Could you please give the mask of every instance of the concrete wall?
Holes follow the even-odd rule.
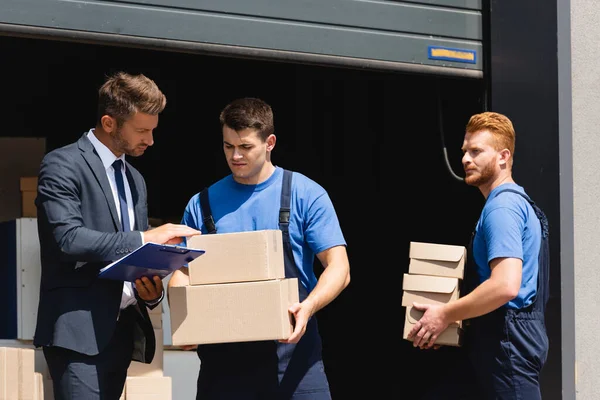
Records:
[[[598,296],[600,285],[600,231],[599,227],[600,217],[600,118],[600,55],[598,41],[600,34],[600,6],[596,0],[558,1],[558,31],[560,144],[561,184],[561,244],[563,319],[563,399],[598,399],[598,384],[597,379],[600,374],[600,350],[597,344],[597,333],[600,329],[600,303]]]

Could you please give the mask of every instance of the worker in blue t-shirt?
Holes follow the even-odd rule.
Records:
[[[322,348],[315,314],[330,303],[346,288],[350,281],[349,264],[344,237],[332,202],[324,188],[301,173],[288,171],[271,163],[271,155],[276,143],[272,108],[263,101],[255,98],[243,98],[234,101],[225,107],[220,116],[223,139],[223,149],[231,174],[213,184],[203,191],[209,200],[209,206],[203,205],[202,192],[192,196],[185,209],[182,223],[200,230],[205,234],[277,229],[283,230],[284,258],[286,278],[298,277],[300,301],[288,309],[295,319],[294,331],[287,340],[198,345],[197,350],[201,363],[198,379],[197,400],[294,399],[329,400],[331,396],[322,358]],[[189,284],[187,267],[174,272],[169,282],[169,287]],[[289,202],[289,213],[282,229],[280,214],[282,201]],[[315,256],[325,268],[317,280],[314,271]],[[214,226],[207,226],[206,219],[212,215]]]
[[[479,189],[486,199],[470,243],[463,292],[458,300],[441,305],[414,304],[415,308],[425,313],[407,335],[418,348],[433,348],[439,335],[453,321],[463,321],[465,329],[464,345],[465,367],[456,369],[459,376],[451,378],[454,388],[440,387],[432,397],[438,400],[450,399],[505,400],[541,400],[539,376],[547,357],[549,344],[544,319],[545,308],[549,291],[548,223],[544,214],[512,177],[512,168],[515,143],[515,132],[511,121],[503,114],[484,112],[471,117],[467,125],[462,149],[466,183]]]

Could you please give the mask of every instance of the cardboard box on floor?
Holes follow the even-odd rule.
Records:
[[[245,232],[199,235],[190,238],[187,242],[187,247],[205,250],[204,254],[188,264],[191,285],[259,281],[285,278],[284,259],[283,253],[282,234],[280,230],[259,230]]]
[[[298,282],[296,278],[249,282],[218,284],[194,285],[169,288],[169,298],[172,345],[201,344],[286,339],[291,335],[293,328],[288,308],[299,300]]]
[[[413,302],[429,304],[443,304],[459,298],[460,294],[460,280],[455,278],[421,275],[403,274],[403,289],[402,306],[412,306]]]
[[[125,385],[124,395],[123,400],[172,400],[172,379],[168,376],[163,376],[161,377],[127,377]]]
[[[458,321],[449,325],[438,337],[435,343],[441,345],[458,346],[459,348],[462,344],[463,331],[461,327],[462,321]],[[423,312],[417,310],[412,307],[407,307],[406,309],[404,329],[403,338],[409,341],[408,334],[417,321],[423,316]]]
[[[408,274],[416,274],[438,276],[458,278],[463,280],[467,254],[465,246],[450,245],[419,242],[410,242],[409,258],[410,258]]]
[[[37,388],[35,384],[35,354],[33,349],[28,348],[6,347],[0,347],[0,399],[12,400],[13,399],[32,399],[36,396]]]
[[[150,318],[152,325],[154,329],[162,329],[163,325],[162,319],[163,313],[162,314],[163,309],[162,302],[161,302],[153,309],[148,309],[149,318]]]
[[[158,377],[162,377],[164,374],[163,368],[164,364],[164,350],[163,329],[154,329],[154,331],[156,342],[156,346],[154,358],[150,364],[143,363],[132,360],[127,372],[127,376],[137,376]]]
[[[21,202],[21,217],[30,217],[34,218],[37,217],[37,208],[35,204],[35,200],[37,196],[37,191],[38,177],[21,177],[20,180]]]

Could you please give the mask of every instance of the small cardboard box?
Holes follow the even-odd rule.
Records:
[[[35,372],[34,375],[34,395],[33,399],[36,400],[44,400],[44,378],[41,372]]]
[[[171,322],[172,345],[220,343],[286,339],[294,332],[288,308],[299,299],[298,278],[285,279],[223,284],[193,285],[169,288],[170,324]]]
[[[29,348],[3,347],[0,350],[0,399],[5,400],[16,399],[31,400],[34,398],[36,386],[35,385],[35,353],[34,349]]]
[[[410,242],[410,247],[409,254],[410,260],[408,274],[414,274],[438,276],[450,277],[463,279],[467,252],[464,246],[451,245],[416,242]]]
[[[125,385],[125,400],[172,400],[172,378],[169,376],[163,376],[161,377],[127,377]]]
[[[456,346],[460,347],[462,344],[463,331],[461,327],[462,323],[458,322],[449,325],[438,337],[435,344],[443,345]],[[403,338],[412,341],[412,339],[408,339],[408,334],[417,321],[423,316],[423,312],[417,310],[412,307],[407,307],[406,309],[404,329]]]
[[[190,238],[187,242],[187,247],[205,250],[204,254],[188,264],[191,285],[242,282],[281,279],[285,277],[284,260],[282,238],[282,232],[278,230],[260,230],[245,232],[198,235]]]
[[[21,217],[30,217],[34,218],[37,217],[37,208],[35,204],[35,200],[37,196],[37,191],[38,177],[21,177],[20,180],[21,201],[22,205],[21,209]]]
[[[163,312],[162,302],[161,302],[153,309],[148,309],[149,318],[150,318],[152,325],[154,329],[162,329],[163,325],[162,316],[163,318]]]
[[[163,329],[154,329],[154,331],[156,342],[156,347],[154,357],[150,364],[143,363],[132,360],[127,372],[127,376],[131,376],[135,377],[140,376],[160,377],[164,376],[163,365],[164,367],[164,346]]]
[[[403,289],[402,306],[412,306],[413,302],[428,304],[443,304],[459,298],[460,294],[459,278],[455,278],[421,275],[404,274],[403,279]]]

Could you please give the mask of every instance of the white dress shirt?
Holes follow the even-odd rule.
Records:
[[[118,191],[115,178],[115,171],[112,165],[117,158],[108,147],[98,140],[94,134],[93,128],[86,134],[100,157],[106,172],[111,188],[117,212],[120,220],[121,218],[121,212],[119,204],[119,200]],[[123,168],[122,172],[125,188],[127,203],[130,224],[130,228],[133,232],[135,221],[134,209],[131,191],[127,178],[126,173],[125,155],[121,155],[120,159],[123,161]],[[122,298],[121,297],[120,309],[124,309],[128,306],[137,302],[131,282],[124,282]],[[143,243],[143,234],[140,232],[141,237]]]

